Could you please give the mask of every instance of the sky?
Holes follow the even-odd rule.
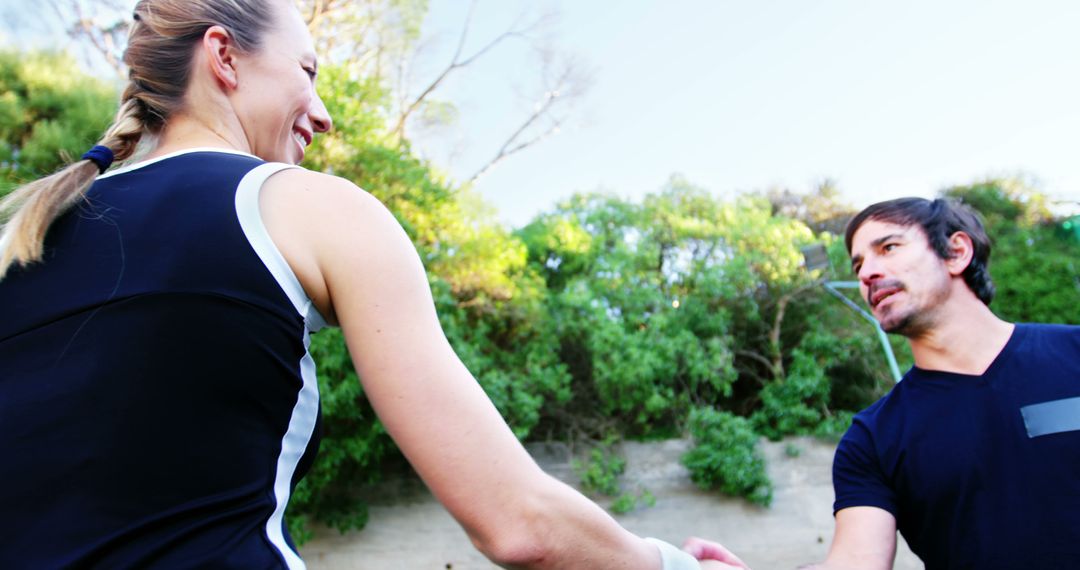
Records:
[[[1068,0],[909,0],[902,2],[844,0],[477,0],[465,54],[519,21],[549,15],[550,24],[534,34],[542,40],[506,42],[451,77],[435,94],[458,108],[458,121],[445,128],[415,133],[414,148],[453,179],[465,180],[490,158],[531,109],[540,91],[538,46],[543,45],[587,70],[589,88],[573,103],[558,134],[502,162],[472,186],[507,225],[519,227],[578,191],[604,191],[635,200],[658,190],[675,174],[720,196],[778,187],[805,193],[827,178],[833,180],[847,200],[859,207],[884,199],[909,195],[932,196],[941,188],[994,176],[1020,176],[1040,190],[1080,208],[1080,56],[1080,2]],[[465,0],[431,0],[411,85],[420,90],[450,57],[470,3]],[[25,11],[25,1],[0,0],[5,19]]]
[[[1080,3],[1067,1],[911,0],[901,3],[858,0],[719,0],[713,1],[479,0],[466,52],[509,26],[521,12],[558,14],[548,33],[548,42],[590,68],[591,85],[557,135],[503,162],[474,185],[507,224],[518,227],[578,191],[607,191],[633,200],[661,189],[674,173],[720,196],[777,187],[807,192],[828,177],[856,207],[905,195],[931,196],[944,187],[994,176],[1020,176],[1054,198],[1080,202],[1080,33]],[[419,151],[458,180],[466,179],[488,159],[531,107],[538,67],[536,55],[521,42],[492,52],[451,79],[441,92],[459,108],[460,117],[449,133],[417,141]],[[464,0],[433,0],[424,29],[430,71],[449,54],[468,7]],[[423,66],[417,66],[416,85],[424,82]]]

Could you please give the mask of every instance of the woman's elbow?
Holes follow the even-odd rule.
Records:
[[[550,547],[541,541],[522,536],[510,536],[510,532],[493,540],[482,541],[473,539],[474,546],[492,562],[504,568],[525,569],[537,569],[549,567],[553,557]]]
[[[542,510],[519,506],[514,509],[507,511],[503,517],[493,517],[485,521],[484,528],[467,531],[474,546],[489,559],[500,566],[508,568],[538,569],[551,567],[557,561],[556,544],[553,523]]]

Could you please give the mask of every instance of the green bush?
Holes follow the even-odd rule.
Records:
[[[984,219],[993,247],[989,268],[998,292],[990,307],[1005,320],[1020,322],[1080,323],[1080,242],[1076,238],[1078,234],[1065,228],[1072,223],[1053,214],[1047,197],[1020,179],[990,179],[965,186],[956,186],[943,191],[943,195],[960,200],[978,210]]]
[[[386,459],[399,456],[399,452],[363,394],[360,382],[346,348],[340,329],[326,329],[312,336],[310,350],[317,364],[323,432],[319,455],[306,477],[299,482],[289,503],[287,521],[294,539],[302,543],[310,534],[310,522],[317,520],[340,531],[363,528],[367,521],[367,505],[358,492],[362,486],[379,481],[386,470]]]
[[[766,472],[765,461],[757,449],[758,437],[747,419],[709,408],[696,408],[689,416],[689,431],[695,446],[683,456],[682,462],[690,470],[692,480],[704,489],[717,489],[728,495],[744,497],[753,503],[765,506],[771,505],[773,486]]]
[[[610,436],[589,450],[588,459],[584,461],[574,460],[571,465],[586,492],[614,498],[608,509],[617,514],[622,514],[635,510],[640,504],[649,507],[655,505],[656,498],[648,489],[642,488],[636,492],[624,489],[620,480],[626,468],[626,460],[617,451],[617,436]]]
[[[584,461],[574,460],[572,466],[586,491],[605,495],[613,497],[620,494],[621,490],[619,479],[625,470],[626,460],[618,454],[613,445],[613,440],[608,439],[590,450],[588,460]]]
[[[82,155],[103,135],[116,109],[118,96],[113,86],[89,76],[79,70],[72,58],[61,53],[0,51],[0,139],[0,198],[19,185],[51,173]]]
[[[656,500],[654,495],[647,489],[643,489],[638,493],[629,492],[624,492],[617,497],[612,503],[609,509],[616,514],[624,514],[633,511],[643,504],[646,508],[655,506]]]

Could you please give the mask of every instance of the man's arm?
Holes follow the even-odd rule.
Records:
[[[876,507],[848,507],[837,512],[835,518],[835,534],[825,562],[819,564],[801,567],[806,570],[892,570],[896,547],[896,522],[894,516],[887,511]]]

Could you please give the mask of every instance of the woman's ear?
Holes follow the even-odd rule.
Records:
[[[973,242],[970,236],[965,232],[961,231],[957,231],[950,236],[948,241],[949,251],[949,258],[945,260],[946,265],[951,275],[956,276],[962,275],[970,264],[973,258],[974,250]]]
[[[204,34],[201,45],[202,50],[210,70],[219,83],[230,90],[237,87],[236,57],[237,51],[235,42],[228,31],[222,27],[216,25],[208,28]]]

